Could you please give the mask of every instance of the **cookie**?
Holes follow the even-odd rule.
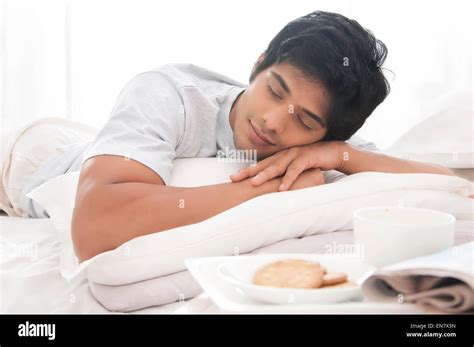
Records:
[[[331,272],[323,275],[323,286],[326,286],[339,284],[347,281],[347,274],[340,272]]]
[[[253,283],[259,285],[283,288],[318,288],[322,286],[324,272],[319,263],[295,259],[289,259],[272,262],[257,270],[253,277]]]
[[[323,288],[346,288],[355,287],[359,286],[354,282],[350,281],[346,281],[344,282],[332,285],[329,285],[321,287],[321,288],[325,289]]]

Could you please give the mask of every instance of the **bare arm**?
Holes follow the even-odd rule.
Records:
[[[382,154],[361,149],[344,142],[340,142],[342,155],[339,156],[343,158],[342,162],[342,168],[336,169],[346,174],[352,174],[367,171],[371,171],[393,173],[428,173],[448,175],[455,175],[452,171],[447,168],[440,165],[402,159]]]
[[[279,190],[283,191],[291,188],[301,174],[306,170],[313,168],[319,168],[325,171],[336,170],[348,175],[368,171],[392,173],[427,173],[447,175],[455,175],[451,170],[440,165],[401,159],[383,154],[362,149],[341,141],[323,141],[313,144],[286,149],[264,159],[255,166],[249,167],[230,176],[234,183],[250,178],[253,185],[257,186],[264,183],[273,178],[283,176]]]
[[[81,261],[88,259],[100,253],[114,249],[125,242],[136,237],[202,221],[259,195],[277,191],[281,178],[275,178],[258,187],[253,186],[248,179],[238,183],[228,183],[190,188],[182,188],[163,185],[161,178],[153,171],[140,163],[117,156],[96,156],[85,162],[81,172],[72,221],[72,237],[76,254]],[[298,180],[293,188],[297,189],[325,183],[319,170],[313,170]]]

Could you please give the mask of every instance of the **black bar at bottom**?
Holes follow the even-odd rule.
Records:
[[[173,342],[181,343],[188,337],[193,344],[218,342],[220,345],[230,343],[249,344],[263,343],[267,345],[272,342],[279,343],[293,340],[292,345],[309,342],[313,346],[327,345],[333,341],[336,346],[341,344],[354,345],[374,343],[381,346],[396,345],[415,345],[474,346],[473,315],[226,315],[120,315],[0,315],[0,347],[29,345],[40,346],[48,345],[65,346],[81,344],[94,345],[101,343],[122,343],[132,340],[138,345],[168,345]],[[149,341],[144,344],[140,342]]]

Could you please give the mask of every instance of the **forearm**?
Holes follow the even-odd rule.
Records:
[[[136,237],[202,221],[246,201],[263,194],[277,191],[280,179],[274,179],[261,186],[255,187],[247,180],[237,183],[228,183],[191,188],[183,188],[134,182],[103,185],[94,189],[90,199],[84,199],[76,204],[72,222],[73,228],[72,232],[76,253],[81,260],[87,259],[97,254],[114,249],[125,242]]]
[[[337,170],[346,174],[351,174],[368,171],[395,173],[427,173],[449,175],[455,175],[451,170],[439,165],[402,159],[390,156],[361,149],[344,142],[340,144],[342,145],[341,151],[343,159],[342,169]]]

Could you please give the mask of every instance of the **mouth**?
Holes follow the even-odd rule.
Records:
[[[255,144],[262,145],[275,145],[269,139],[262,134],[258,128],[254,126],[250,120],[249,121],[249,137],[251,141]]]

